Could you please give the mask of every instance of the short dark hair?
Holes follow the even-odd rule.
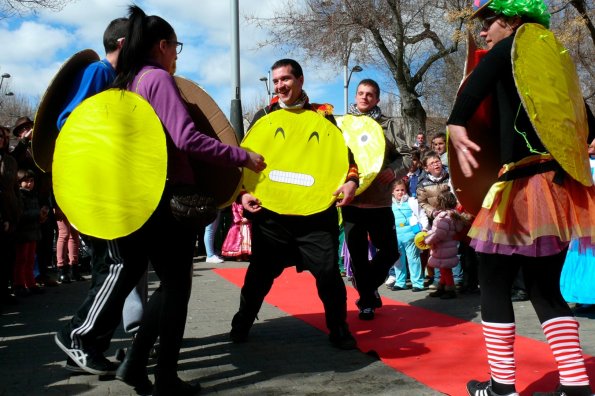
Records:
[[[380,88],[378,84],[375,80],[371,79],[364,79],[359,82],[358,87],[358,89],[360,85],[367,85],[373,87],[376,92],[377,98],[381,97],[380,96]]]
[[[440,160],[441,160],[440,157],[435,151],[431,150],[425,153],[422,159],[422,163],[424,167],[427,166],[427,161],[431,158],[436,158]]]
[[[437,138],[441,138],[445,140],[443,141],[446,141],[446,133],[444,132],[437,132],[433,134],[430,141],[432,142],[433,140]]]
[[[412,159],[416,159],[416,160],[420,161],[421,157],[421,152],[420,150],[416,148],[412,148],[410,152]]]
[[[33,178],[34,179],[35,178],[35,174],[32,170],[28,169],[19,169],[17,172],[17,180],[20,184],[21,181]]]
[[[118,49],[118,40],[125,37],[127,31],[128,25],[128,18],[118,18],[111,21],[107,27],[104,33],[103,38],[103,43],[106,53],[110,53]]]
[[[278,68],[286,66],[290,66],[292,70],[293,71],[291,71],[294,76],[294,77],[299,78],[303,76],[303,72],[302,68],[298,62],[292,59],[284,58],[286,59],[281,59],[277,61],[272,65],[271,70],[274,70]]]

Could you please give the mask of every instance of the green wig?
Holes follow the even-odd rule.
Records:
[[[487,8],[491,9],[494,13],[508,17],[518,16],[542,25],[547,28],[549,28],[550,22],[550,15],[543,0],[492,0],[487,6]]]

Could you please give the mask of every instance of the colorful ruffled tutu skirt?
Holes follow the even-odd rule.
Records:
[[[581,184],[565,173],[561,180],[554,181],[557,171],[548,171],[495,183],[486,197],[480,211],[476,217],[468,234],[472,238],[471,245],[477,252],[493,254],[511,255],[516,254],[534,257],[555,255],[566,249],[572,239],[581,239],[588,244],[595,244],[595,186],[587,187]],[[501,169],[500,176],[510,170],[551,161],[550,156],[533,156]]]

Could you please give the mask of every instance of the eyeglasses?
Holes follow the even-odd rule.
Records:
[[[483,31],[487,31],[491,26],[499,17],[499,15],[492,15],[494,16],[487,17],[483,19],[482,24],[482,29]]]
[[[176,45],[176,53],[179,54],[182,52],[183,47],[183,43],[181,42],[176,41],[172,40],[165,40],[169,43],[172,44],[172,43]]]

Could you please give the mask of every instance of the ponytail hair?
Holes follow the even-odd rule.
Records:
[[[126,89],[133,80],[140,70],[150,59],[150,53],[154,45],[163,39],[168,40],[175,34],[174,30],[170,24],[162,18],[158,16],[147,16],[141,8],[135,5],[129,7],[128,29],[121,52],[119,56],[116,70],[118,74],[113,84],[114,87],[121,89]]]

